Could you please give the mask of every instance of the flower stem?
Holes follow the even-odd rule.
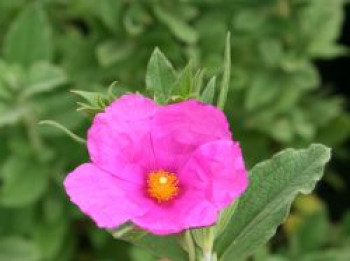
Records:
[[[208,228],[207,235],[206,239],[203,245],[203,261],[214,261],[213,247],[215,236],[215,227],[213,226]]]
[[[194,243],[190,230],[186,230],[185,235],[185,239],[187,247],[189,259],[189,261],[196,261],[195,247]]]

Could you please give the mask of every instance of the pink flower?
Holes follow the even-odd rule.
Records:
[[[65,188],[71,200],[101,228],[115,228],[127,221],[131,221],[136,225],[154,234],[166,234],[177,233],[187,228],[207,226],[215,223],[220,210],[227,206],[246,190],[248,179],[239,144],[233,141],[225,115],[215,107],[192,100],[164,106],[158,106],[151,100],[138,95],[125,95],[111,104],[104,112],[97,115],[88,133],[87,141],[91,162],[83,164],[68,175],[64,182]]]

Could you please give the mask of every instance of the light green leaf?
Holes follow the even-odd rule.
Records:
[[[176,37],[180,40],[185,42],[189,44],[194,44],[198,39],[198,35],[196,31],[182,20],[166,10],[158,6],[157,5],[154,9],[154,11],[156,16],[160,21],[161,22],[165,24],[174,35]]]
[[[122,61],[127,58],[132,56],[132,54],[134,51],[134,46],[132,43],[128,42],[119,42],[112,40],[101,43],[97,47],[96,52],[98,61],[101,66],[106,67]]]
[[[324,167],[330,158],[330,149],[322,145],[315,144],[306,149],[300,150],[288,149],[276,155],[270,160],[261,163],[257,165],[252,169],[248,188],[244,195],[240,198],[237,208],[226,229],[218,240],[216,247],[218,253],[221,261],[242,260],[248,257],[256,249],[267,241],[274,235],[279,224],[283,222],[288,214],[292,201],[298,193],[309,194],[314,188],[316,183],[322,176]]]
[[[200,99],[201,101],[209,104],[213,104],[214,100],[216,84],[216,78],[214,75],[209,81],[201,95]]]
[[[222,110],[224,110],[224,108],[226,101],[229,88],[230,81],[231,65],[231,39],[230,41],[231,36],[230,32],[228,32],[226,38],[225,50],[224,59],[224,70],[221,83],[220,89],[217,106]]]
[[[22,106],[14,108],[8,108],[0,106],[0,128],[4,126],[13,125],[18,123],[28,111],[28,106]]]
[[[50,26],[42,7],[37,3],[27,5],[13,22],[9,30],[5,36],[3,50],[5,60],[10,62],[19,63],[27,67],[37,61],[49,61],[52,57],[52,47]]]
[[[151,57],[148,63],[146,75],[146,88],[153,91],[155,99],[159,104],[165,104],[169,98],[172,92],[172,88],[176,79],[176,73],[168,59],[165,56],[157,47],[153,52]]]
[[[33,203],[37,201],[44,193],[47,188],[48,175],[47,171],[47,167],[42,166],[37,163],[18,157],[12,157],[6,161],[2,167],[0,175],[0,179],[2,180],[3,184],[1,192],[0,203],[2,206],[13,207],[19,207],[28,205]]]
[[[7,238],[0,238],[0,261],[37,261],[41,260],[40,254],[37,246],[32,242],[19,237],[9,237]]]
[[[68,78],[64,71],[59,67],[43,62],[35,63],[30,69],[28,73],[27,85],[25,89],[23,90],[22,95],[25,97],[29,97],[39,93],[47,92],[52,90],[58,87],[67,82]]]

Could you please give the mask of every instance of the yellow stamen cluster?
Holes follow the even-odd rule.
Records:
[[[147,182],[148,188],[147,190],[149,195],[153,198],[160,202],[168,201],[173,198],[178,194],[179,190],[178,183],[179,183],[178,179],[175,174],[162,170],[161,170],[149,173],[148,179]]]

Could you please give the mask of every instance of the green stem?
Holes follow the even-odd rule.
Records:
[[[185,239],[187,247],[189,259],[189,261],[196,261],[195,248],[194,242],[191,234],[190,230],[186,230],[185,235]]]
[[[206,239],[203,245],[203,261],[214,261],[213,248],[214,241],[215,237],[215,227],[213,226],[208,228]]]
[[[86,144],[86,140],[80,137],[76,134],[71,131],[62,125],[57,122],[50,120],[44,120],[39,122],[40,125],[49,125],[55,127],[59,129],[69,136],[71,138],[77,142],[81,144]]]

